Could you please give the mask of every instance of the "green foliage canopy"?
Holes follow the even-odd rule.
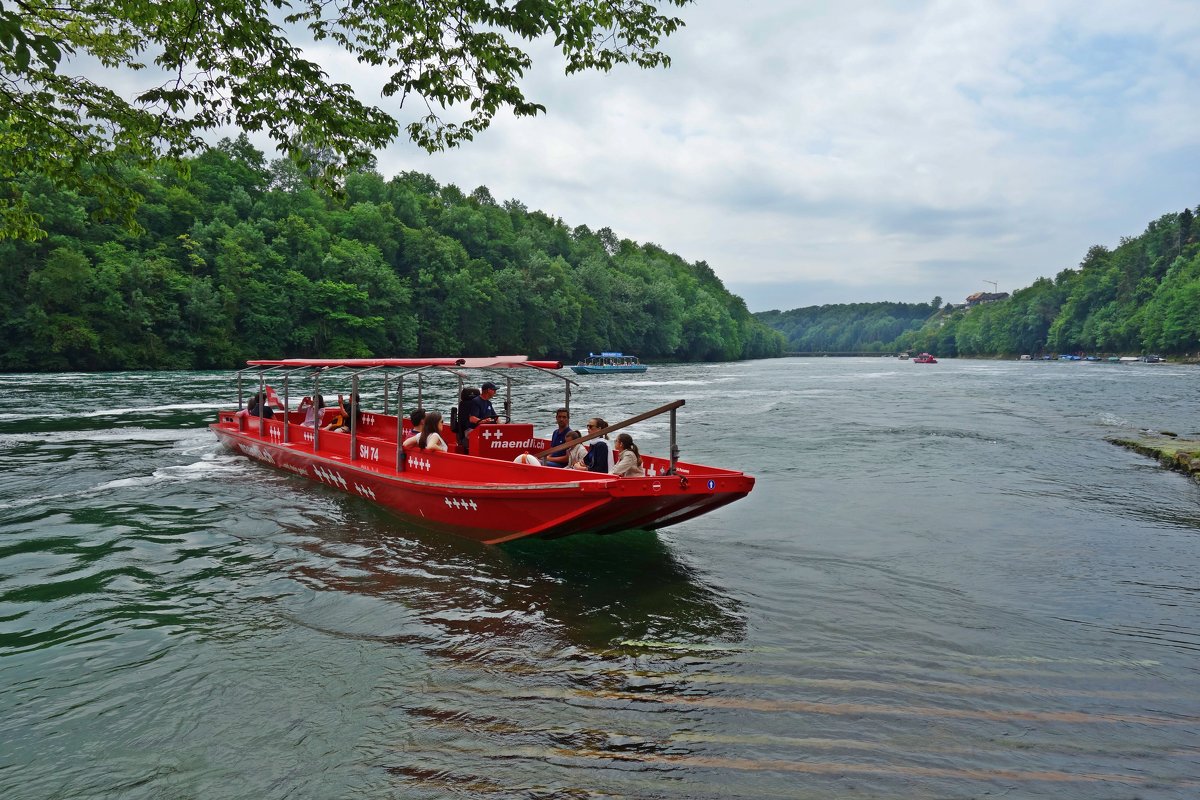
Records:
[[[138,230],[89,218],[89,199],[30,173],[19,178],[19,187],[49,232],[43,240],[0,240],[0,371],[229,368],[252,358],[323,356],[488,355],[509,351],[574,360],[591,350],[620,349],[650,360],[719,360],[780,355],[783,338],[753,318],[740,298],[730,295],[706,262],[689,263],[655,245],[618,239],[610,229],[575,228],[513,200],[499,205],[484,186],[468,194],[420,173],[405,173],[388,180],[370,170],[349,174],[341,198],[320,192],[299,176],[299,167],[285,158],[269,164],[242,136],[185,161],[186,170],[128,168],[128,178],[146,199],[137,212]]]
[[[550,35],[565,58],[567,74],[588,69],[607,71],[624,62],[651,68],[670,64],[659,43],[683,24],[680,19],[660,13],[658,6],[683,6],[688,0],[403,0],[331,3],[318,0],[167,0],[160,3],[135,0],[0,0],[0,238],[44,236],[45,229],[12,180],[27,170],[46,177],[60,187],[92,196],[94,211],[131,220],[140,195],[130,181],[130,166],[146,166],[162,155],[176,159],[204,148],[204,133],[229,124],[249,132],[266,131],[282,152],[330,183],[371,161],[371,152],[399,136],[400,124],[391,112],[360,102],[350,86],[336,82],[292,40],[328,41],[362,63],[387,71],[383,94],[402,106],[409,97],[420,98],[426,108],[405,130],[411,139],[430,152],[471,140],[503,109],[528,117],[546,109],[526,96],[518,83],[532,62],[522,43]],[[114,70],[153,73],[152,85],[129,100],[94,76]],[[68,73],[73,57],[86,58],[103,68],[88,74]],[[454,123],[443,116],[449,108],[465,110],[466,118]]]

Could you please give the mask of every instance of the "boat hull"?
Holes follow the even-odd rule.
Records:
[[[679,462],[676,475],[666,475],[667,462],[651,457],[644,458],[650,476],[629,478],[527,465],[454,453],[412,452],[395,469],[394,442],[358,436],[356,458],[350,458],[349,435],[321,431],[319,448],[314,448],[312,429],[290,424],[285,443],[284,426],[278,420],[264,421],[261,434],[258,419],[239,419],[223,412],[222,421],[210,426],[222,445],[249,458],[381,505],[419,527],[451,533],[490,544],[530,537],[552,538],[579,533],[610,533],[633,528],[657,529],[686,520],[746,496],[753,487],[754,479],[741,473]]]
[[[573,365],[569,368],[577,374],[600,374],[623,373],[644,373],[648,368],[644,365],[602,366]]]

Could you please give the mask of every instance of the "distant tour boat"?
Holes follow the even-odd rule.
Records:
[[[569,369],[578,374],[635,373],[645,372],[648,368],[639,362],[637,356],[627,355],[618,352],[602,352],[597,354],[589,353],[588,357]]]
[[[911,359],[913,363],[924,364],[934,364],[938,363],[935,357],[928,353],[920,353],[915,359]]]

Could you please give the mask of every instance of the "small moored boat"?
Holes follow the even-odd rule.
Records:
[[[639,373],[647,371],[647,367],[639,362],[637,356],[627,355],[618,352],[604,352],[597,354],[591,353],[577,364],[569,368],[577,374]]]
[[[680,461],[676,437],[676,410],[686,402],[681,399],[556,447],[534,434],[532,423],[511,421],[513,377],[550,377],[563,381],[568,409],[573,381],[557,372],[560,362],[532,361],[521,355],[473,359],[297,359],[250,361],[250,368],[237,372],[238,408],[220,411],[210,428],[225,447],[251,458],[387,507],[419,527],[446,531],[491,544],[529,537],[549,538],[584,532],[604,534],[629,529],[657,529],[701,515],[748,495],[755,479],[741,472]],[[426,379],[435,374],[457,382],[460,396],[467,379],[464,370],[479,370],[492,379],[503,379],[506,392],[498,424],[481,424],[466,435],[468,454],[404,449],[406,386],[417,382],[417,408],[422,404]],[[667,457],[642,454],[642,475],[629,477],[514,462],[514,457],[525,452],[538,457],[604,435],[660,414],[670,414],[670,451]],[[350,378],[348,433],[304,424],[306,412],[288,406],[295,381],[315,398],[331,373]],[[383,413],[358,407],[360,383],[382,379]],[[270,418],[249,415],[243,407],[244,387],[278,405]],[[334,406],[315,415],[322,424],[343,411]],[[282,399],[267,381],[282,387]],[[395,387],[394,410],[389,392]]]

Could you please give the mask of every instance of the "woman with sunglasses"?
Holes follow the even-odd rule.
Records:
[[[606,435],[591,441],[587,454],[581,461],[571,465],[574,469],[604,473],[609,473],[609,448]],[[608,427],[608,423],[599,417],[589,419],[586,426],[589,434]]]

